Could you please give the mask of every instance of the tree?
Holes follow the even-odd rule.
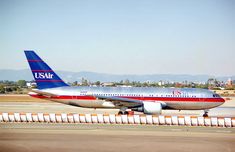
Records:
[[[127,78],[124,82],[125,85],[130,85],[130,82]]]
[[[78,84],[77,80],[76,82],[75,80],[72,84],[72,86],[77,86]]]
[[[88,86],[89,85],[89,81],[87,79],[83,78],[82,79],[82,85],[84,86]]]
[[[148,83],[146,82],[145,82],[141,85],[144,87],[148,87]]]
[[[5,89],[3,85],[0,85],[0,93],[5,93]]]
[[[26,86],[26,81],[24,80],[18,80],[17,84],[21,87],[21,88]]]
[[[100,81],[96,81],[95,84],[95,85],[100,86],[101,82]]]

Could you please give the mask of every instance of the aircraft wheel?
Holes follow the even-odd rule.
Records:
[[[203,115],[203,117],[208,117],[208,112],[205,112]]]
[[[123,113],[124,112],[120,111],[119,110],[118,115],[123,115]]]
[[[125,110],[124,115],[128,115],[129,114],[127,110],[126,112]]]
[[[120,111],[119,110],[118,115],[128,115],[128,111]]]

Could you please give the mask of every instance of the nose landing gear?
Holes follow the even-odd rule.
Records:
[[[204,110],[203,118],[204,117],[208,117],[208,114],[209,110]]]

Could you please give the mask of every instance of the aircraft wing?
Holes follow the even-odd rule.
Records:
[[[98,99],[112,102],[115,106],[120,107],[126,107],[130,108],[139,107],[143,105],[143,102],[141,100],[137,100],[125,98],[118,97],[108,96],[99,96],[95,95],[94,97],[96,97]]]

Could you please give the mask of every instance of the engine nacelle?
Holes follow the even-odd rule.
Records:
[[[143,102],[143,106],[141,107],[132,109],[132,110],[145,113],[146,114],[161,114],[162,108],[162,107],[161,103],[157,102]]]

